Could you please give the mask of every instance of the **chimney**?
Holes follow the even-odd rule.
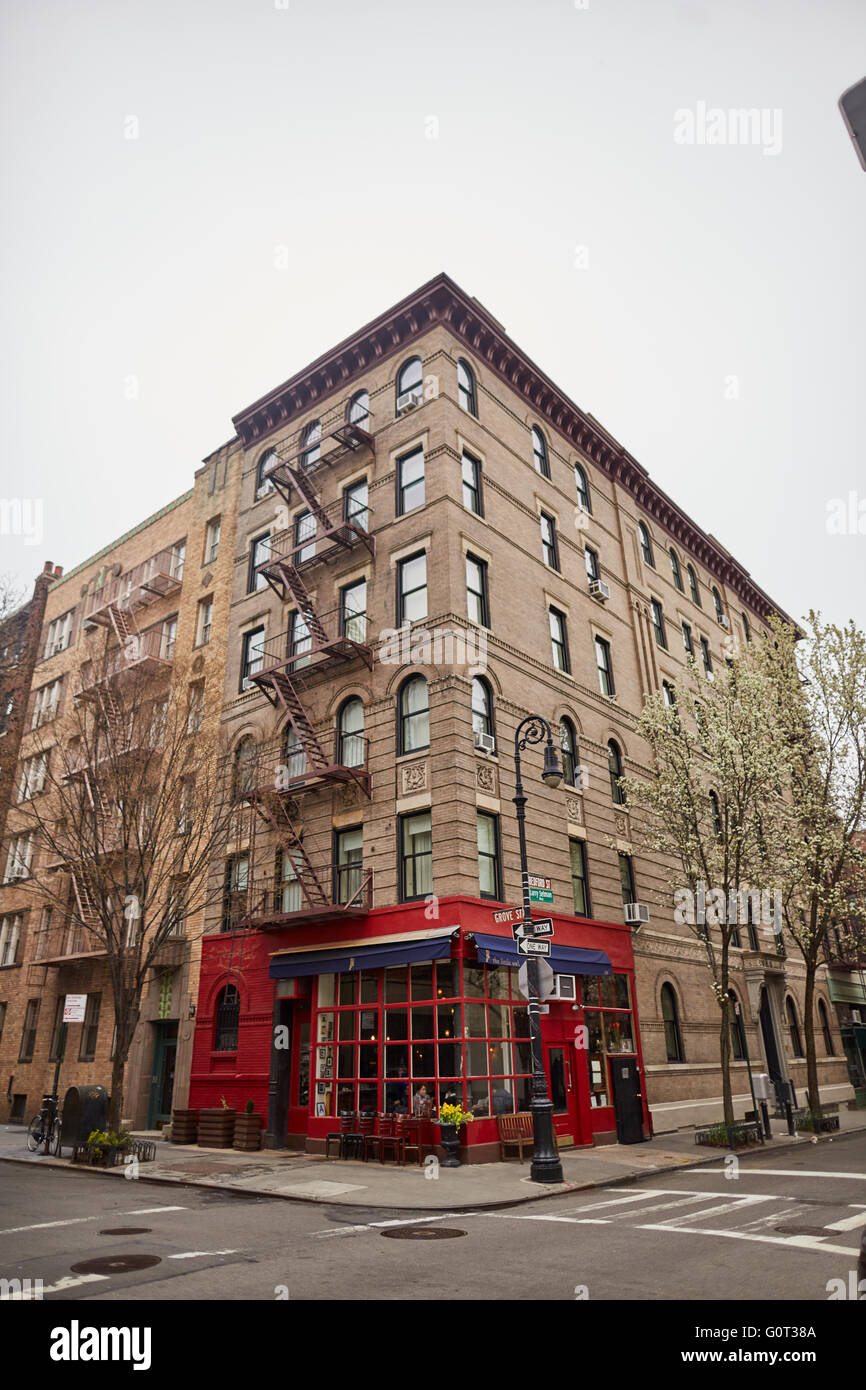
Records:
[[[59,579],[63,574],[63,567],[58,565],[54,566],[54,578]]]

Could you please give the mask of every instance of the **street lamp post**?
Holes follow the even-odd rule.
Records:
[[[530,954],[527,958],[527,973],[529,996],[528,1007],[533,1071],[531,1109],[533,1120],[533,1158],[530,1173],[531,1181],[553,1184],[563,1182],[563,1170],[554,1144],[553,1127],[553,1107],[549,1096],[542,1055],[541,1036],[538,957]],[[523,897],[523,920],[526,925],[532,924],[525,826],[526,797],[521,778],[520,751],[546,740],[542,780],[549,786],[556,788],[563,778],[552,740],[551,727],[542,717],[531,714],[519,724],[515,734],[516,793],[513,800],[517,810]]]

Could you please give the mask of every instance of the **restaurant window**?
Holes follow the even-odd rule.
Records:
[[[461,463],[462,475],[463,504],[466,509],[478,515],[483,515],[481,496],[481,466],[479,460],[475,458],[464,450]]]
[[[256,476],[256,485],[255,496],[257,500],[271,494],[274,489],[274,481],[269,475],[276,466],[278,462],[276,451],[271,449],[263,453],[258,462]]]
[[[341,704],[337,719],[338,736],[339,740],[338,761],[341,766],[349,768],[363,767],[366,760],[366,749],[364,735],[364,708],[362,700],[358,697],[351,697]]]
[[[492,696],[489,685],[484,678],[476,676],[472,681],[471,693],[472,725],[475,735],[494,735],[494,729],[492,711]]]
[[[213,1049],[216,1052],[236,1052],[238,1043],[240,1004],[239,992],[235,985],[229,984],[222,989],[217,997],[215,1013],[215,1029]]]
[[[335,900],[340,904],[347,904],[355,898],[361,888],[363,871],[363,826],[339,829],[335,833]]]
[[[499,832],[498,815],[478,811],[477,816],[477,839],[480,897],[501,900],[501,872],[499,846]]]
[[[432,820],[430,810],[417,813],[402,815],[398,818],[400,878],[400,901],[412,901],[424,898],[432,892]]]
[[[464,359],[458,359],[458,397],[460,406],[475,418],[478,414],[475,377],[471,367]]]
[[[419,446],[397,460],[397,515],[401,516],[423,505],[425,501],[425,462],[423,449]]]
[[[19,1062],[31,1062],[34,1054],[40,1004],[39,998],[28,1000],[26,1008],[22,1031],[22,1035],[18,1059]]]
[[[84,1021],[82,1025],[78,1058],[79,1061],[94,1061],[96,1052],[101,1004],[101,993],[88,994]]]
[[[611,1056],[631,1055],[635,1054],[634,1033],[630,1003],[628,977],[619,973],[608,976],[581,976],[581,997],[584,1010],[584,1021],[587,1031],[587,1063],[589,1075],[591,1108],[601,1108],[611,1104],[607,1059]]]
[[[577,786],[577,741],[574,726],[568,718],[562,718],[559,726],[561,762],[563,773],[563,782],[568,786]]]
[[[667,1061],[671,1063],[681,1063],[685,1061],[685,1057],[682,1040],[677,1001],[673,988],[668,982],[662,985],[661,993],[662,1015],[664,1027]]]
[[[586,854],[585,842],[580,839],[570,839],[569,843],[574,914],[578,916],[587,917],[591,916],[588,886]]]
[[[414,622],[425,619],[428,613],[427,600],[427,576],[426,551],[397,562],[397,591],[396,614],[398,627],[407,622]]]
[[[427,682],[423,676],[415,676],[409,678],[401,687],[398,699],[399,716],[398,721],[398,755],[414,752],[420,749],[429,747],[430,739],[428,689]]]

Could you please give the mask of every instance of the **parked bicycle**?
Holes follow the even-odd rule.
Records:
[[[27,1149],[35,1153],[41,1151],[46,1154],[56,1155],[60,1153],[61,1143],[62,1113],[59,1108],[59,1101],[57,1095],[44,1095],[40,1112],[31,1120],[27,1134]]]

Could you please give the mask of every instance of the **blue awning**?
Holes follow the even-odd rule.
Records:
[[[545,958],[557,974],[611,975],[613,969],[608,956],[603,951],[559,946],[551,942],[551,955]],[[479,962],[515,966],[525,963],[527,958],[518,952],[517,943],[515,939],[488,935],[474,932]]]
[[[451,936],[458,928],[450,927],[422,936],[396,936],[392,939],[370,943],[336,943],[329,947],[305,951],[290,951],[275,954],[271,961],[269,974],[271,978],[280,979],[317,975],[321,973],[340,973],[434,960],[449,956],[451,951]]]

